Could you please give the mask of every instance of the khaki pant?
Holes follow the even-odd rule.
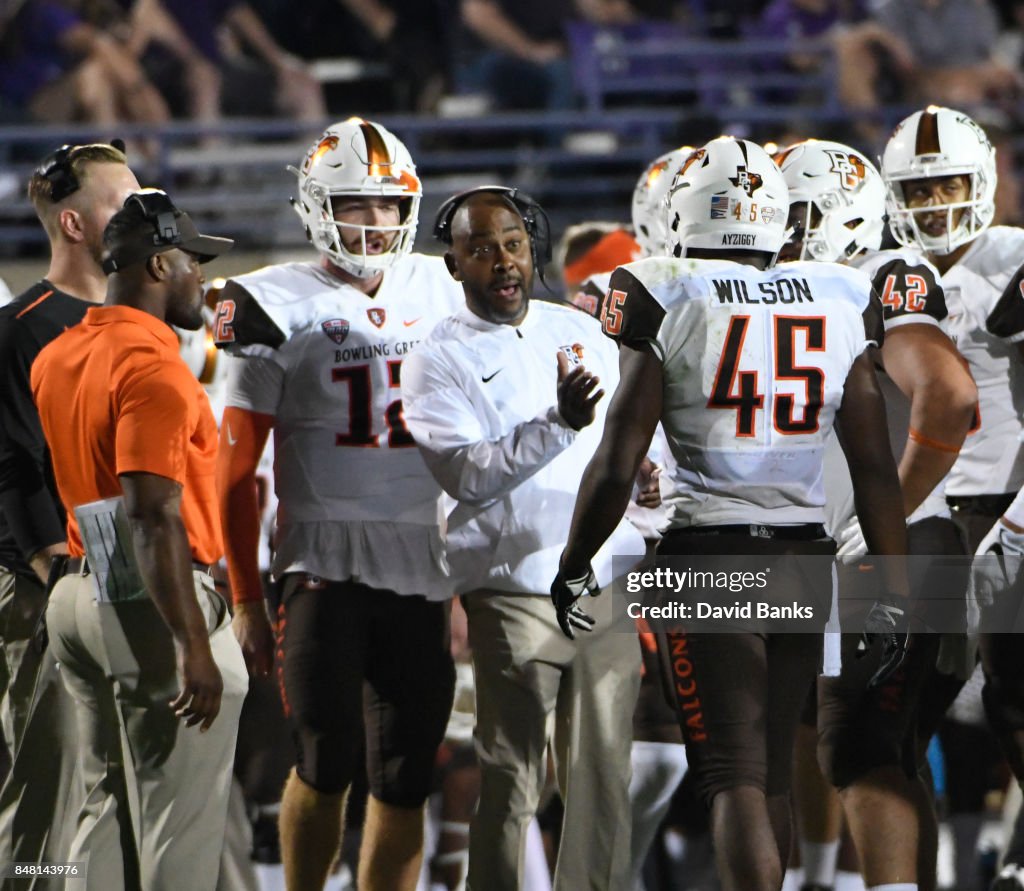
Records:
[[[220,714],[205,734],[175,718],[168,704],[180,690],[171,635],[152,602],[146,599],[116,604],[96,603],[91,576],[67,576],[56,585],[47,612],[51,646],[61,666],[63,679],[75,702],[79,729],[79,757],[86,795],[67,860],[86,862],[86,891],[212,891],[216,886],[225,825],[239,715],[249,681],[240,648],[231,630],[228,609],[207,576],[195,573],[195,592],[208,624],[212,652],[224,680]]]
[[[4,681],[0,689],[0,721],[12,761],[11,771],[0,789],[0,865],[15,862],[51,862],[65,859],[74,828],[74,819],[83,797],[79,786],[74,783],[76,756],[76,728],[73,704],[62,683],[55,658],[50,650],[39,653],[31,638],[46,605],[45,590],[36,579],[13,574],[0,567],[0,640],[3,656],[0,672]],[[6,891],[57,891],[65,886],[62,878],[9,879],[2,884]]]
[[[617,891],[630,886],[630,817],[629,794],[632,718],[640,681],[640,651],[631,621],[623,631],[613,630],[611,594],[585,601],[587,611],[599,621],[594,630],[569,641],[560,630],[549,597],[478,591],[464,597],[476,684],[477,709],[475,747],[482,771],[479,810],[471,822],[468,885],[474,891],[516,891],[521,887],[527,830],[536,810],[547,772],[546,744],[553,728],[558,781],[565,807],[560,850],[555,875],[555,891]]]

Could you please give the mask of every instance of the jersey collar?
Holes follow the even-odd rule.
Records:
[[[178,339],[170,325],[149,313],[131,306],[120,305],[106,306],[93,306],[86,312],[84,323],[91,326],[99,326],[121,322],[139,324],[166,346],[178,351]]]
[[[517,331],[524,332],[533,327],[534,315],[528,306],[526,315],[518,326],[513,326],[503,323],[492,322],[481,317],[474,313],[467,305],[463,305],[455,314],[455,318],[468,327],[481,331],[494,331],[504,329],[513,332]]]

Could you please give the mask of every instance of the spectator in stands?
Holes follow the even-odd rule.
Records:
[[[836,43],[841,97],[848,108],[869,112],[892,93],[895,79],[896,98],[969,107],[987,100],[1015,95],[1021,87],[1020,74],[994,54],[998,28],[997,14],[989,0],[879,0],[863,30],[839,36]]]
[[[169,117],[167,106],[135,60],[112,38],[87,22],[66,3],[55,0],[32,0],[21,4],[17,12],[4,23],[0,14],[0,102],[8,106],[9,116],[54,123],[77,120],[105,125],[123,121],[159,124]]]
[[[830,53],[834,53],[840,102],[857,109],[867,109],[874,106],[865,103],[857,90],[863,91],[864,66],[877,57],[888,60],[887,65],[902,81],[910,76],[914,65],[913,55],[905,42],[866,16],[865,4],[859,0],[773,0],[764,9],[755,32],[750,35],[758,38],[806,43],[808,52],[792,52],[786,59],[786,68],[793,72],[808,74],[820,72],[829,63]],[[856,135],[873,142],[878,134],[858,124],[854,126]],[[801,98],[788,96],[789,101]]]
[[[815,41],[821,38],[825,43],[842,27],[865,18],[863,4],[857,0],[846,2],[842,0],[772,0],[766,6],[759,19],[756,31],[752,36],[762,39],[777,39],[781,41]],[[793,53],[787,60],[789,68],[796,71],[818,70],[823,62],[821,53]]]
[[[333,4],[343,8],[349,20],[361,34],[357,53],[373,61],[386,61],[391,71],[392,102],[398,110],[431,111],[445,90],[447,75],[447,37],[452,23],[448,0],[330,0]],[[329,55],[338,55],[336,50]]]
[[[133,54],[153,66],[166,68],[157,79],[167,92],[180,85],[184,87],[183,112],[199,122],[216,123],[225,109],[248,115],[283,114],[305,121],[321,121],[326,115],[321,88],[303,61],[286,52],[273,37],[253,8],[242,0],[137,0],[132,9],[132,25],[128,45]],[[219,36],[223,28],[256,57],[248,58],[241,50],[229,55],[221,51]]]
[[[457,85],[461,92],[485,92],[499,108],[518,109],[525,108],[568,109],[575,103],[570,65],[564,31],[566,23],[575,17],[604,25],[624,24],[634,19],[637,14],[628,0],[461,0],[461,20],[471,36],[483,44],[482,49],[470,50],[470,59],[456,73]]]

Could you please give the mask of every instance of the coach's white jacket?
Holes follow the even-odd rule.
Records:
[[[481,588],[546,595],[558,568],[558,560],[566,539],[582,474],[600,439],[608,404],[618,381],[618,348],[602,334],[598,322],[579,310],[534,300],[520,326],[490,323],[464,308],[439,324],[402,364],[402,391],[405,419],[432,473],[447,493],[459,503],[448,517],[447,542],[448,557],[458,593]],[[599,402],[595,422],[577,433],[565,424],[557,410],[557,352],[561,351],[599,376],[605,397]],[[592,565],[602,586],[613,579],[612,557],[632,557],[632,563],[616,561],[615,574],[620,574],[644,555],[644,541],[635,528],[624,519],[595,557]]]

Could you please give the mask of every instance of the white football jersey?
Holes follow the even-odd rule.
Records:
[[[218,304],[215,334],[219,345],[248,361],[233,363],[226,405],[274,416],[275,488],[279,503],[279,537],[273,572],[304,571],[341,581],[348,578],[402,593],[436,594],[424,587],[440,585],[444,563],[439,524],[439,488],[429,474],[405,424],[400,394],[402,360],[438,321],[464,304],[461,286],[452,279],[441,259],[413,254],[388,269],[374,298],[367,296],[314,263],[294,263],[267,267],[233,279],[244,291],[232,291]]]
[[[600,441],[612,392],[618,383],[618,354],[595,320],[579,310],[534,299],[519,326],[487,321],[466,308],[438,325],[424,344],[410,359],[403,386],[410,424],[438,480],[457,502],[448,517],[448,558],[460,593],[480,588],[547,596],[565,544],[582,476]],[[575,432],[557,414],[557,353],[565,355],[571,366],[580,364],[598,376],[606,396],[597,403],[594,422]],[[606,584],[642,557],[645,543],[636,529],[623,519],[591,561],[600,585]]]
[[[1024,364],[1019,357],[1016,342],[1024,338],[1024,298],[1021,291],[1021,265],[1024,260],[1024,229],[1003,226],[988,228],[970,246],[962,258],[942,276],[949,313],[949,333],[968,364],[979,392],[978,427],[967,437],[948,480],[947,495],[962,496],[1016,492],[1024,483],[1024,450],[1020,441],[1024,406]]]
[[[623,343],[649,341],[663,363],[664,384],[662,421],[676,465],[668,503],[672,527],[741,523],[784,524],[823,522],[822,455],[851,365],[869,343],[880,338],[880,311],[863,272],[831,264],[794,262],[762,271],[751,266],[716,260],[649,258],[617,269],[603,311],[604,332]]]
[[[947,330],[948,314],[940,274],[929,262],[912,249],[900,249],[870,252],[852,259],[849,264],[864,272],[871,278],[875,291],[881,298],[884,328],[887,332],[906,324],[928,324]],[[845,456],[836,438],[832,437],[825,451],[826,525],[841,547],[841,536],[855,515],[852,484]],[[910,422],[910,401],[882,370],[877,376],[885,399],[890,441],[897,464],[906,445]],[[944,495],[944,484],[939,484],[907,521],[912,522],[934,516],[950,516]]]

